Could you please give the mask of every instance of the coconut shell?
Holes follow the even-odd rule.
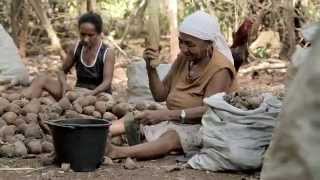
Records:
[[[14,136],[14,135],[16,131],[16,127],[12,125],[8,125],[10,126],[4,126],[1,128],[0,129],[0,137],[1,137],[5,140],[9,139],[10,137]]]
[[[7,125],[6,121],[1,118],[0,119],[0,128]]]
[[[86,115],[87,114],[80,114],[81,118],[86,119],[94,119],[94,117]]]
[[[95,110],[95,107],[93,106],[87,106],[83,108],[83,113],[87,115],[92,115]]]
[[[97,101],[95,104],[95,110],[101,113],[102,114],[106,112],[108,107],[106,106],[108,105],[107,102],[103,101]]]
[[[14,136],[18,141],[22,141],[22,143],[25,139],[25,136],[22,134],[15,134],[15,136]]]
[[[159,110],[165,108],[160,104],[155,102],[151,102],[146,106],[148,106],[147,109],[150,110]]]
[[[15,136],[6,136],[5,138],[4,136],[4,141],[10,144],[14,144],[17,140]]]
[[[51,112],[49,113],[48,114],[49,120],[55,120],[59,119],[60,115],[57,113]]]
[[[34,124],[28,124],[24,132],[25,137],[28,138],[38,138],[38,139],[42,138],[42,135],[41,130],[39,126],[40,125]]]
[[[39,113],[38,116],[41,122],[42,121],[45,122],[43,121],[48,121],[49,119],[49,115],[45,113]]]
[[[0,115],[1,115],[6,112],[8,105],[9,107],[10,102],[6,99],[2,97],[0,97]]]
[[[79,113],[75,112],[77,111],[70,110],[66,110],[64,114],[66,118],[79,118],[80,117]]]
[[[132,107],[127,103],[118,103],[120,104],[116,104],[112,109],[113,114],[114,114],[118,117],[120,118],[124,116],[127,113],[132,110]]]
[[[72,109],[72,105],[70,101],[67,97],[62,97],[64,98],[60,99],[59,103],[58,101],[59,105],[63,108],[61,109],[67,110],[71,110]]]
[[[2,97],[0,97],[0,106],[3,105],[8,105],[10,103],[6,98]]]
[[[97,100],[100,101],[105,101],[106,102],[110,100],[113,100],[113,98],[111,94],[107,93],[99,93],[97,96]]]
[[[83,111],[83,109],[81,105],[77,102],[76,101],[73,105],[75,111],[81,114]]]
[[[53,99],[49,97],[40,97],[39,100],[41,104],[46,105],[50,105],[55,103],[56,101]]]
[[[263,101],[263,97],[261,96],[255,96],[251,97],[247,99],[248,105],[248,109],[254,109],[258,108]]]
[[[27,127],[27,124],[26,123],[22,123],[24,124],[19,124],[21,125],[17,126],[16,131],[18,133],[24,133]]]
[[[26,99],[22,99],[20,100],[16,100],[12,101],[12,104],[16,104],[17,105],[21,108],[22,108],[30,102]]]
[[[53,103],[53,104],[48,106],[48,109],[50,113],[58,113],[56,114],[61,115],[63,113],[63,109],[60,105],[59,103]]]
[[[42,152],[42,148],[41,141],[39,140],[34,139],[30,141],[26,144],[28,149],[29,153],[34,154],[40,154]]]
[[[25,117],[25,122],[28,124],[35,123],[36,124],[38,120],[38,115],[34,113],[27,113],[27,115]]]
[[[14,144],[15,149],[14,154],[14,155],[18,157],[25,156],[28,154],[28,151],[25,145],[22,141],[16,141]]]
[[[18,117],[16,113],[12,112],[6,112],[6,113],[2,115],[2,119],[4,119],[7,123],[8,124],[14,124],[14,123],[17,118]]]
[[[35,113],[35,114],[39,113],[40,109],[40,101],[37,99],[32,99],[28,104],[24,106],[23,110],[25,114],[30,113]]]
[[[113,108],[116,104],[116,102],[114,101],[108,101],[106,105],[107,107],[106,111],[111,112]]]
[[[15,153],[15,145],[11,144],[5,144],[6,145],[2,145],[0,148],[0,155],[5,157],[9,157],[8,158],[14,157]]]
[[[11,103],[11,105],[10,103],[8,107],[7,108],[8,113],[9,112],[13,112],[17,114],[18,116],[18,114],[22,114],[22,109],[19,105]]]
[[[102,117],[101,113],[97,111],[94,111],[92,114],[92,116],[96,118],[101,119]]]
[[[136,103],[134,108],[139,111],[142,111],[147,109],[148,104],[144,101],[141,101]]]
[[[66,97],[70,100],[68,101],[72,102],[79,98],[80,96],[80,94],[76,92],[72,91],[68,91],[66,94]]]
[[[96,101],[96,97],[95,96],[91,96],[91,95],[89,96],[82,96],[78,98],[75,102],[79,103],[81,106],[82,107],[93,105],[94,105]]]
[[[105,112],[103,115],[103,119],[110,120],[111,121],[119,119],[116,117],[118,116],[116,116],[110,112]]]
[[[21,117],[17,117],[16,122],[15,120],[14,124],[17,128],[20,124],[26,123],[23,117],[19,116]]]
[[[45,153],[50,153],[54,151],[54,147],[52,143],[47,141],[45,141],[41,143],[42,148],[42,152]]]
[[[21,99],[22,95],[21,97],[21,94],[15,93],[11,93],[13,94],[9,94],[7,98],[11,103],[12,101]]]

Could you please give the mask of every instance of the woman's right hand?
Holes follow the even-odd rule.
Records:
[[[145,49],[143,53],[143,57],[146,62],[147,66],[148,64],[149,66],[151,61],[159,59],[159,51],[153,50],[155,49],[148,48],[146,49]]]

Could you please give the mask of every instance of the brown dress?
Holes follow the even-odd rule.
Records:
[[[188,71],[188,60],[179,55],[165,79],[165,83],[170,86],[170,90],[169,94],[167,98],[167,107],[172,110],[190,108],[203,105],[203,100],[205,97],[205,92],[208,85],[211,79],[218,72],[223,69],[227,69],[231,72],[232,76],[232,83],[228,91],[234,90],[236,86],[235,77],[236,73],[233,64],[220,53],[218,51],[214,51],[213,59],[208,64],[204,65],[202,73],[195,80],[191,81],[186,79]],[[179,136],[181,146],[184,152],[187,153],[198,151],[201,147],[201,138],[199,132],[201,125],[199,124],[186,124],[176,123],[168,121],[163,121],[161,123],[149,126],[142,126],[142,131],[145,137],[148,142],[153,141],[157,139],[166,132],[170,130],[176,131]]]
[[[195,107],[203,105],[203,100],[205,97],[205,92],[208,85],[210,81],[214,76],[218,72],[223,69],[228,69],[231,73],[233,82],[228,91],[234,90],[236,86],[235,80],[235,69],[232,63],[224,56],[218,51],[214,51],[212,59],[208,64],[203,65],[203,70],[200,75],[195,80],[191,81],[186,78],[188,73],[188,60],[183,57],[184,56],[179,56],[172,68],[165,79],[165,83],[170,86],[169,94],[166,101],[168,109],[174,110],[178,109],[182,109]]]

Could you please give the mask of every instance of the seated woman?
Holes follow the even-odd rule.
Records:
[[[141,124],[141,129],[147,141],[146,143],[125,147],[116,146],[109,144],[106,153],[110,158],[119,158],[132,157],[140,159],[147,159],[159,157],[173,151],[188,153],[197,149],[201,144],[198,135],[202,115],[206,112],[206,107],[203,102],[204,98],[219,92],[227,92],[232,90],[235,85],[235,70],[231,53],[223,36],[220,31],[217,19],[202,11],[198,11],[185,18],[180,27],[179,40],[180,53],[163,81],[160,80],[156,70],[150,66],[150,61],[158,57],[158,52],[147,48],[144,53],[151,91],[156,101],[166,101],[167,110],[162,110],[146,111],[134,116],[135,120]],[[112,123],[110,131],[113,136],[126,132],[126,122],[133,118],[132,114]]]
[[[68,50],[66,59],[63,61],[62,70],[57,73],[58,80],[53,79],[45,75],[40,75],[34,79],[30,87],[23,92],[24,96],[28,98],[36,98],[40,97],[43,90],[48,91],[57,101],[64,96],[68,86],[66,82],[66,75],[75,64],[75,68],[77,77],[76,87],[92,90],[84,93],[87,95],[94,95],[103,92],[111,93],[111,86],[115,61],[114,51],[102,42],[102,36],[103,22],[100,16],[94,13],[86,13],[79,18],[78,25],[80,36],[80,40]]]

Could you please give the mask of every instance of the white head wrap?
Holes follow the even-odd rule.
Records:
[[[228,59],[233,65],[234,63],[233,58],[229,47],[225,39],[220,30],[220,27],[217,18],[206,13],[202,11],[197,11],[192,14],[186,17],[184,20],[180,25],[179,31],[186,34],[190,35],[203,40],[210,40],[214,42],[214,47]]]

